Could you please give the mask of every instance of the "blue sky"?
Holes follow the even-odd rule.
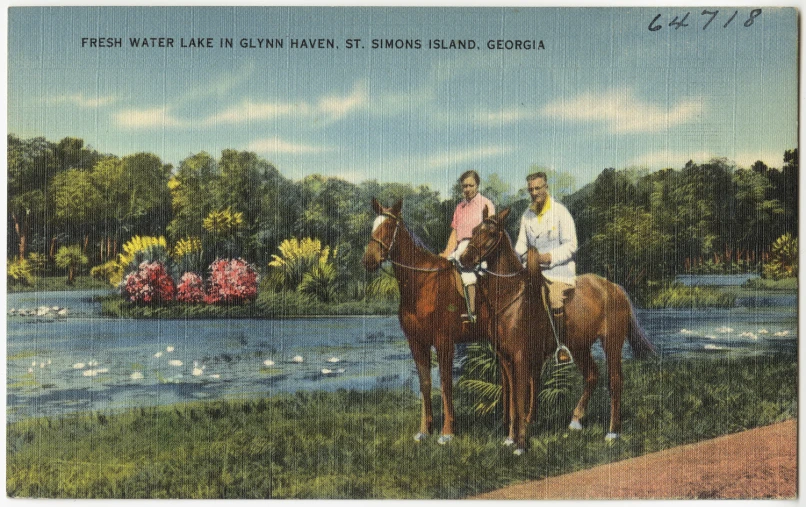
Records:
[[[176,166],[185,157],[205,150],[217,158],[222,149],[252,150],[271,162],[286,176],[297,180],[313,172],[357,182],[370,179],[428,185],[445,195],[461,172],[473,168],[485,176],[496,172],[516,190],[533,165],[571,173],[580,187],[608,167],[681,168],[689,158],[699,162],[722,156],[745,167],[758,160],[780,168],[784,150],[797,147],[798,119],[797,17],[795,10],[765,7],[749,28],[744,26],[752,8],[742,6],[727,28],[722,28],[737,8],[722,7],[707,29],[703,8],[450,8],[116,7],[15,7],[9,12],[8,81],[8,131],[23,138],[43,136],[55,142],[66,136],[80,137],[97,150],[122,156],[146,150]],[[543,40],[544,50],[487,50],[489,39]],[[233,38],[234,48],[180,48],[181,38]],[[473,39],[480,50],[439,50],[426,48],[430,39]],[[372,39],[420,39],[423,49],[370,49]],[[338,49],[290,49],[290,39],[333,38]],[[130,48],[130,37],[173,37],[173,48]],[[284,49],[242,49],[238,42],[245,38],[283,38]],[[123,48],[81,48],[81,37],[121,37]],[[688,13],[689,26],[675,29],[667,23]],[[361,38],[364,48],[346,49],[345,39]],[[658,13],[660,30],[647,29]]]

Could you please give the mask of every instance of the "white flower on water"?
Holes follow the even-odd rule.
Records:
[[[173,352],[175,350],[174,346],[167,346],[166,348],[166,352]]]
[[[85,363],[79,362],[74,364],[71,366],[75,369],[82,369],[86,366]]]
[[[162,353],[164,352],[160,351],[156,353],[155,353],[153,357],[158,358],[159,358],[164,354]]]
[[[328,359],[327,358],[327,362],[332,363],[337,363],[341,361],[338,357],[332,357]]]
[[[757,331],[758,334],[769,334],[769,331],[766,329],[762,328]]]
[[[195,376],[201,376],[203,373],[203,371],[206,367],[206,365],[199,367],[197,361],[194,361],[194,367],[192,371],[192,375]]]
[[[109,369],[103,368],[99,369],[89,369],[82,372],[83,376],[92,377],[99,375],[97,374],[107,373]]]
[[[740,336],[743,337],[747,338],[756,339],[758,338],[756,334],[752,333],[753,332],[745,331],[747,332],[742,332]]]
[[[685,328],[684,328],[679,331],[680,334],[689,335],[695,334],[694,333],[694,332]]]
[[[274,366],[275,364],[274,360],[268,359],[263,362],[263,364],[266,366]]]
[[[721,327],[716,329],[717,332],[722,333],[730,333],[734,331],[732,328],[724,326]]]
[[[299,355],[292,357],[291,361],[295,363],[302,363],[304,362],[304,358],[301,356]]]
[[[790,332],[788,331],[790,330],[783,330],[774,333],[773,336],[780,337],[788,336]]]
[[[183,364],[184,363],[180,360],[170,360],[169,363],[170,365],[175,366],[182,366]]]
[[[216,379],[219,379],[220,378],[220,374],[210,374],[209,377]]]
[[[139,380],[144,378],[144,377],[143,373],[139,371],[134,371],[130,376],[131,379],[134,380]]]

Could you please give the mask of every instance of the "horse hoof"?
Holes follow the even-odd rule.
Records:
[[[576,420],[572,420],[570,424],[569,425],[569,429],[574,430],[582,430],[582,426],[580,421]]]
[[[522,455],[526,452],[525,449],[521,448],[519,448],[513,451],[513,455],[517,456],[521,456]]]
[[[438,444],[441,445],[445,445],[452,441],[453,439],[453,435],[447,434],[449,435],[441,435],[438,439]]]
[[[426,439],[428,435],[420,432],[418,432],[413,436],[414,441],[418,442],[422,441]]]
[[[515,443],[513,439],[511,438],[506,438],[503,443],[502,445],[508,447],[513,446]]]
[[[605,435],[605,440],[607,441],[611,441],[616,440],[619,438],[619,434],[618,433],[610,432]]]

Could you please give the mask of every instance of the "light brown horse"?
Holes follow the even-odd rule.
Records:
[[[473,325],[463,323],[461,316],[465,307],[464,297],[457,289],[455,270],[451,262],[418,246],[401,219],[402,200],[390,208],[385,208],[373,197],[372,206],[377,215],[366,251],[362,261],[367,270],[375,271],[385,259],[392,263],[400,292],[399,320],[416,364],[422,396],[422,414],[419,432],[415,436],[415,440],[421,440],[432,433],[433,417],[431,402],[431,347],[437,350],[444,418],[440,443],[447,443],[454,435],[454,411],[452,397],[452,373],[455,343],[487,339],[489,312],[483,304],[477,311],[477,323]],[[518,416],[524,419],[528,416],[529,372],[511,365],[511,357],[527,358],[533,356],[523,351],[525,334],[518,334],[520,342],[511,337],[517,335],[509,330],[498,335],[507,339],[496,345],[496,349],[508,372],[513,372],[504,382],[506,393],[520,393]],[[524,387],[515,384],[510,388],[509,383],[523,381]],[[523,326],[514,330],[520,332]]]
[[[608,369],[611,406],[609,431],[605,438],[609,440],[618,438],[621,427],[620,407],[623,384],[622,351],[624,340],[628,338],[635,357],[642,358],[654,353],[654,347],[647,339],[637,321],[633,307],[624,289],[595,274],[585,274],[577,277],[575,291],[565,302],[566,328],[565,344],[572,353],[584,379],[583,393],[573,413],[570,428],[579,430],[589,401],[598,381],[599,373],[591,351],[593,343],[599,338],[605,354]],[[528,277],[531,289],[523,293],[529,297],[537,299],[532,305],[543,316],[534,316],[537,326],[545,333],[552,333],[544,324],[548,318],[545,282],[538,261],[537,249],[530,248],[527,261],[527,270],[523,271],[520,261],[502,224],[510,212],[508,208],[490,217],[485,209],[483,222],[474,229],[469,245],[460,259],[463,265],[478,265],[483,261],[487,261],[486,276],[480,276],[479,291],[488,294],[485,298],[493,313],[500,312],[502,307],[518,305],[505,297],[501,298],[494,287],[504,284],[506,278]],[[533,363],[533,380],[537,379],[542,365],[553,349],[554,338],[551,334],[540,338],[534,353],[540,354]]]

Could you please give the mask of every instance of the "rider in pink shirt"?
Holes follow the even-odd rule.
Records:
[[[463,192],[464,198],[456,207],[451,225],[452,229],[446,248],[440,255],[449,259],[457,261],[466,248],[474,228],[482,222],[484,206],[487,206],[490,215],[495,214],[495,207],[489,199],[478,193],[480,178],[477,172],[471,170],[462,174],[459,179]],[[475,292],[476,274],[471,270],[462,270],[461,276],[465,289],[465,295],[467,307],[467,314],[462,315],[465,322],[475,323]]]

